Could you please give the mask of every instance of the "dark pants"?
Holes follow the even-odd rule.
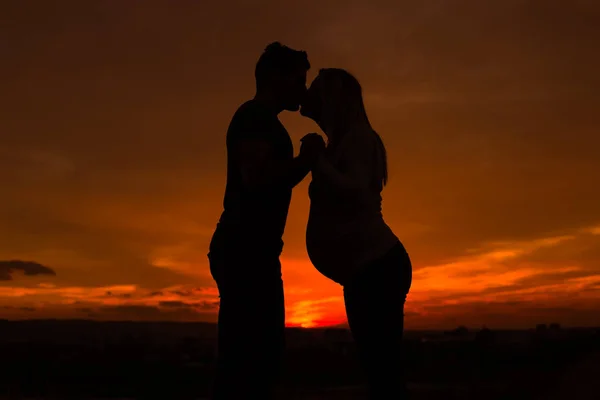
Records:
[[[402,343],[404,319],[404,304],[412,282],[412,268],[410,259],[402,244],[398,243],[386,256],[370,265],[354,277],[344,288],[344,297],[347,317],[368,382],[370,399],[384,399],[405,400],[408,396],[403,371]]]
[[[278,256],[252,256],[229,253],[226,257],[209,254],[211,272],[218,286],[220,298],[220,306],[218,318],[218,345],[217,372],[214,386],[213,399],[271,399],[280,374],[284,345],[284,333],[285,317],[283,283],[281,277],[281,268]]]

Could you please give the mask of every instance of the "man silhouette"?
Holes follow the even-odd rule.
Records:
[[[283,285],[279,257],[283,248],[283,235],[293,188],[307,175],[317,155],[325,146],[322,138],[315,134],[303,140],[298,157],[294,157],[294,150],[290,136],[277,117],[282,110],[298,111],[306,89],[306,75],[310,65],[306,54],[275,42],[267,46],[257,63],[255,71],[256,91],[254,98],[241,105],[234,115],[227,131],[227,181],[224,199],[224,209],[213,236],[208,254],[211,273],[217,284],[220,296],[220,306],[218,320],[218,351],[217,370],[213,399],[268,399],[272,397],[280,369],[284,345],[284,328],[285,318]]]

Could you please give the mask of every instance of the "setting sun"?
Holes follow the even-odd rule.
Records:
[[[254,67],[261,50],[274,39],[306,51],[310,60],[309,84],[321,67],[345,67],[360,79],[370,120],[388,148],[389,182],[383,193],[383,217],[405,245],[413,264],[413,282],[405,307],[406,329],[449,329],[458,326],[527,327],[556,321],[569,326],[600,325],[600,174],[597,77],[600,66],[597,35],[585,16],[598,8],[592,4],[550,6],[542,18],[514,2],[473,2],[467,7],[440,1],[385,3],[351,2],[342,10],[327,2],[309,7],[302,2],[279,5],[255,2],[254,9],[232,14],[228,6],[189,2],[168,8],[123,2],[117,7],[102,3],[73,5],[42,3],[31,9],[16,7],[10,12],[3,30],[11,45],[3,46],[1,114],[0,169],[0,319],[70,319],[216,322],[220,296],[208,267],[208,245],[222,209],[226,174],[225,132],[235,109],[254,94]],[[345,324],[346,318],[341,286],[322,276],[309,262],[305,243],[310,175],[295,189],[285,231],[282,261],[287,325],[307,328]],[[279,117],[292,137],[296,154],[304,134],[321,130],[298,113],[284,112]]]

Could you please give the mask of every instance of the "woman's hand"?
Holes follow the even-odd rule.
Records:
[[[310,133],[301,138],[301,144],[299,156],[304,157],[307,161],[312,170],[312,168],[319,157],[324,151],[326,146],[325,142],[322,136],[316,133]]]

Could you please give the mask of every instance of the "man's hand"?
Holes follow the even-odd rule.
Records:
[[[300,149],[299,156],[307,161],[310,166],[312,167],[318,158],[321,153],[325,150],[326,145],[324,140],[322,136],[316,133],[310,133],[301,138],[301,145]]]

